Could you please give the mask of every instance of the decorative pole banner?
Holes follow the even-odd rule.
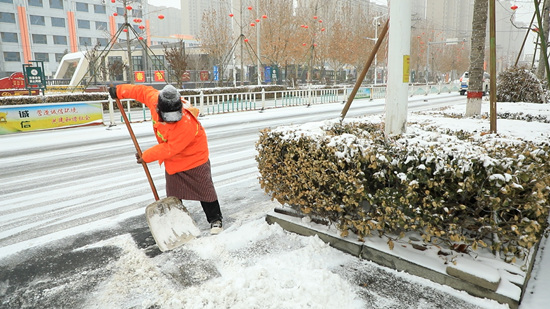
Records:
[[[103,112],[101,103],[81,103],[68,103],[36,104],[9,106],[0,106],[0,135],[5,134],[65,127],[99,124],[103,124]]]

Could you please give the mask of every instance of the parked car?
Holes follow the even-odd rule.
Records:
[[[464,72],[460,79],[460,87],[459,91],[460,95],[464,95],[468,90],[469,78],[469,74],[468,72]],[[484,72],[483,77],[483,89],[484,95],[488,94],[490,89],[490,76],[488,73]]]

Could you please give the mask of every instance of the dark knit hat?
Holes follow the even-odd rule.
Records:
[[[164,122],[174,122],[179,121],[182,117],[182,106],[181,97],[179,93],[175,87],[171,85],[167,85],[159,92],[158,101],[158,110]]]

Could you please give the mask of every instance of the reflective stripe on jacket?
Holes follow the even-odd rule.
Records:
[[[209,155],[207,141],[207,137],[203,127],[193,114],[185,108],[182,111],[182,118],[179,122],[171,123],[161,122],[157,111],[158,95],[159,91],[150,86],[125,84],[117,86],[117,97],[120,99],[134,99],[144,104],[150,109],[153,123],[153,127],[158,144],[144,151],[142,157],[144,161],[148,163],[159,160],[159,164],[164,163],[166,171],[171,175],[176,173],[194,168],[207,162]]]

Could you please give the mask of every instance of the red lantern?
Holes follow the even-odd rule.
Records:
[[[165,18],[164,15],[160,14],[159,16],[158,14],[158,19],[163,20]]]
[[[322,27],[321,31],[325,31],[327,29],[323,28]]]
[[[117,12],[115,12],[114,11],[113,16],[118,16]]]
[[[245,37],[244,42],[248,42],[249,40],[250,39],[246,38]]]
[[[127,6],[126,7],[127,10],[132,10],[132,6],[129,5]]]
[[[255,19],[255,20],[257,23],[260,22],[260,19]]]
[[[254,27],[255,25],[255,23],[250,23],[250,26]]]
[[[319,20],[319,23],[322,23],[322,20]]]
[[[134,24],[135,23],[138,23],[137,18],[133,19]]]
[[[250,6],[249,5],[248,10],[252,10],[252,6]]]
[[[128,32],[128,29],[123,29],[123,32]]]
[[[510,7],[512,8],[510,9],[514,10],[518,9],[518,6],[516,5],[514,5]]]
[[[303,28],[306,26],[304,25],[299,26]]]
[[[141,37],[138,37],[139,40],[143,40],[143,37],[139,36]]]
[[[235,15],[231,13],[230,12],[229,16],[232,17]]]
[[[301,44],[304,46],[306,46],[306,43]]]
[[[303,28],[308,29],[308,26],[306,25],[303,26],[305,27]]]
[[[317,16],[313,16],[313,19],[318,19],[318,17]]]
[[[146,27],[144,25],[140,25],[138,28],[142,30]]]
[[[267,18],[267,15],[262,15],[262,18],[265,19]]]
[[[317,47],[317,44],[315,42],[314,47]]]
[[[141,18],[137,18],[138,23],[141,23],[142,21],[142,19]]]
[[[112,3],[115,3],[117,1],[115,0],[111,0]]]

